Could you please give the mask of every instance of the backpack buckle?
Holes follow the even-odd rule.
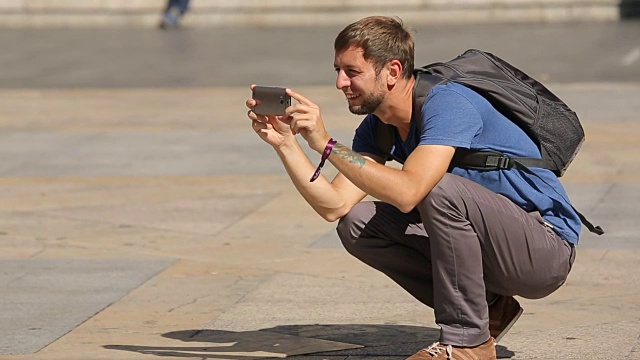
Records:
[[[504,156],[488,156],[486,160],[486,166],[491,167],[498,169],[509,169],[513,167],[513,162],[511,158]]]

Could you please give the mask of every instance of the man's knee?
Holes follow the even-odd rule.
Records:
[[[342,217],[339,221],[336,230],[339,237],[343,245],[348,252],[354,255],[354,252],[357,252],[358,244],[357,240],[360,236],[365,225],[371,216],[371,208],[372,204],[368,202],[362,202],[357,204],[350,210],[348,214]]]
[[[432,214],[435,210],[447,205],[451,206],[455,206],[455,199],[459,194],[459,183],[460,177],[447,173],[443,177],[429,193],[418,206],[419,209],[422,215]]]

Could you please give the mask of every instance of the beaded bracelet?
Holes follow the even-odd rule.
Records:
[[[337,141],[332,138],[328,141],[328,142],[322,154],[321,160],[315,172],[311,178],[310,181],[311,182],[315,181],[319,176],[321,172],[321,170],[329,156],[330,156],[332,150]]]

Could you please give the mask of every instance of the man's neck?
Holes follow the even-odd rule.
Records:
[[[410,130],[412,110],[413,100],[413,91],[416,78],[412,77],[409,79],[399,81],[386,97],[384,105],[380,107],[373,113],[385,123],[392,125],[398,128],[399,133],[402,139],[406,138]]]

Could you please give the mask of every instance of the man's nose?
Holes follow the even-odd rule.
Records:
[[[337,72],[336,87],[338,89],[342,89],[349,86],[350,82],[344,71],[341,70]]]

